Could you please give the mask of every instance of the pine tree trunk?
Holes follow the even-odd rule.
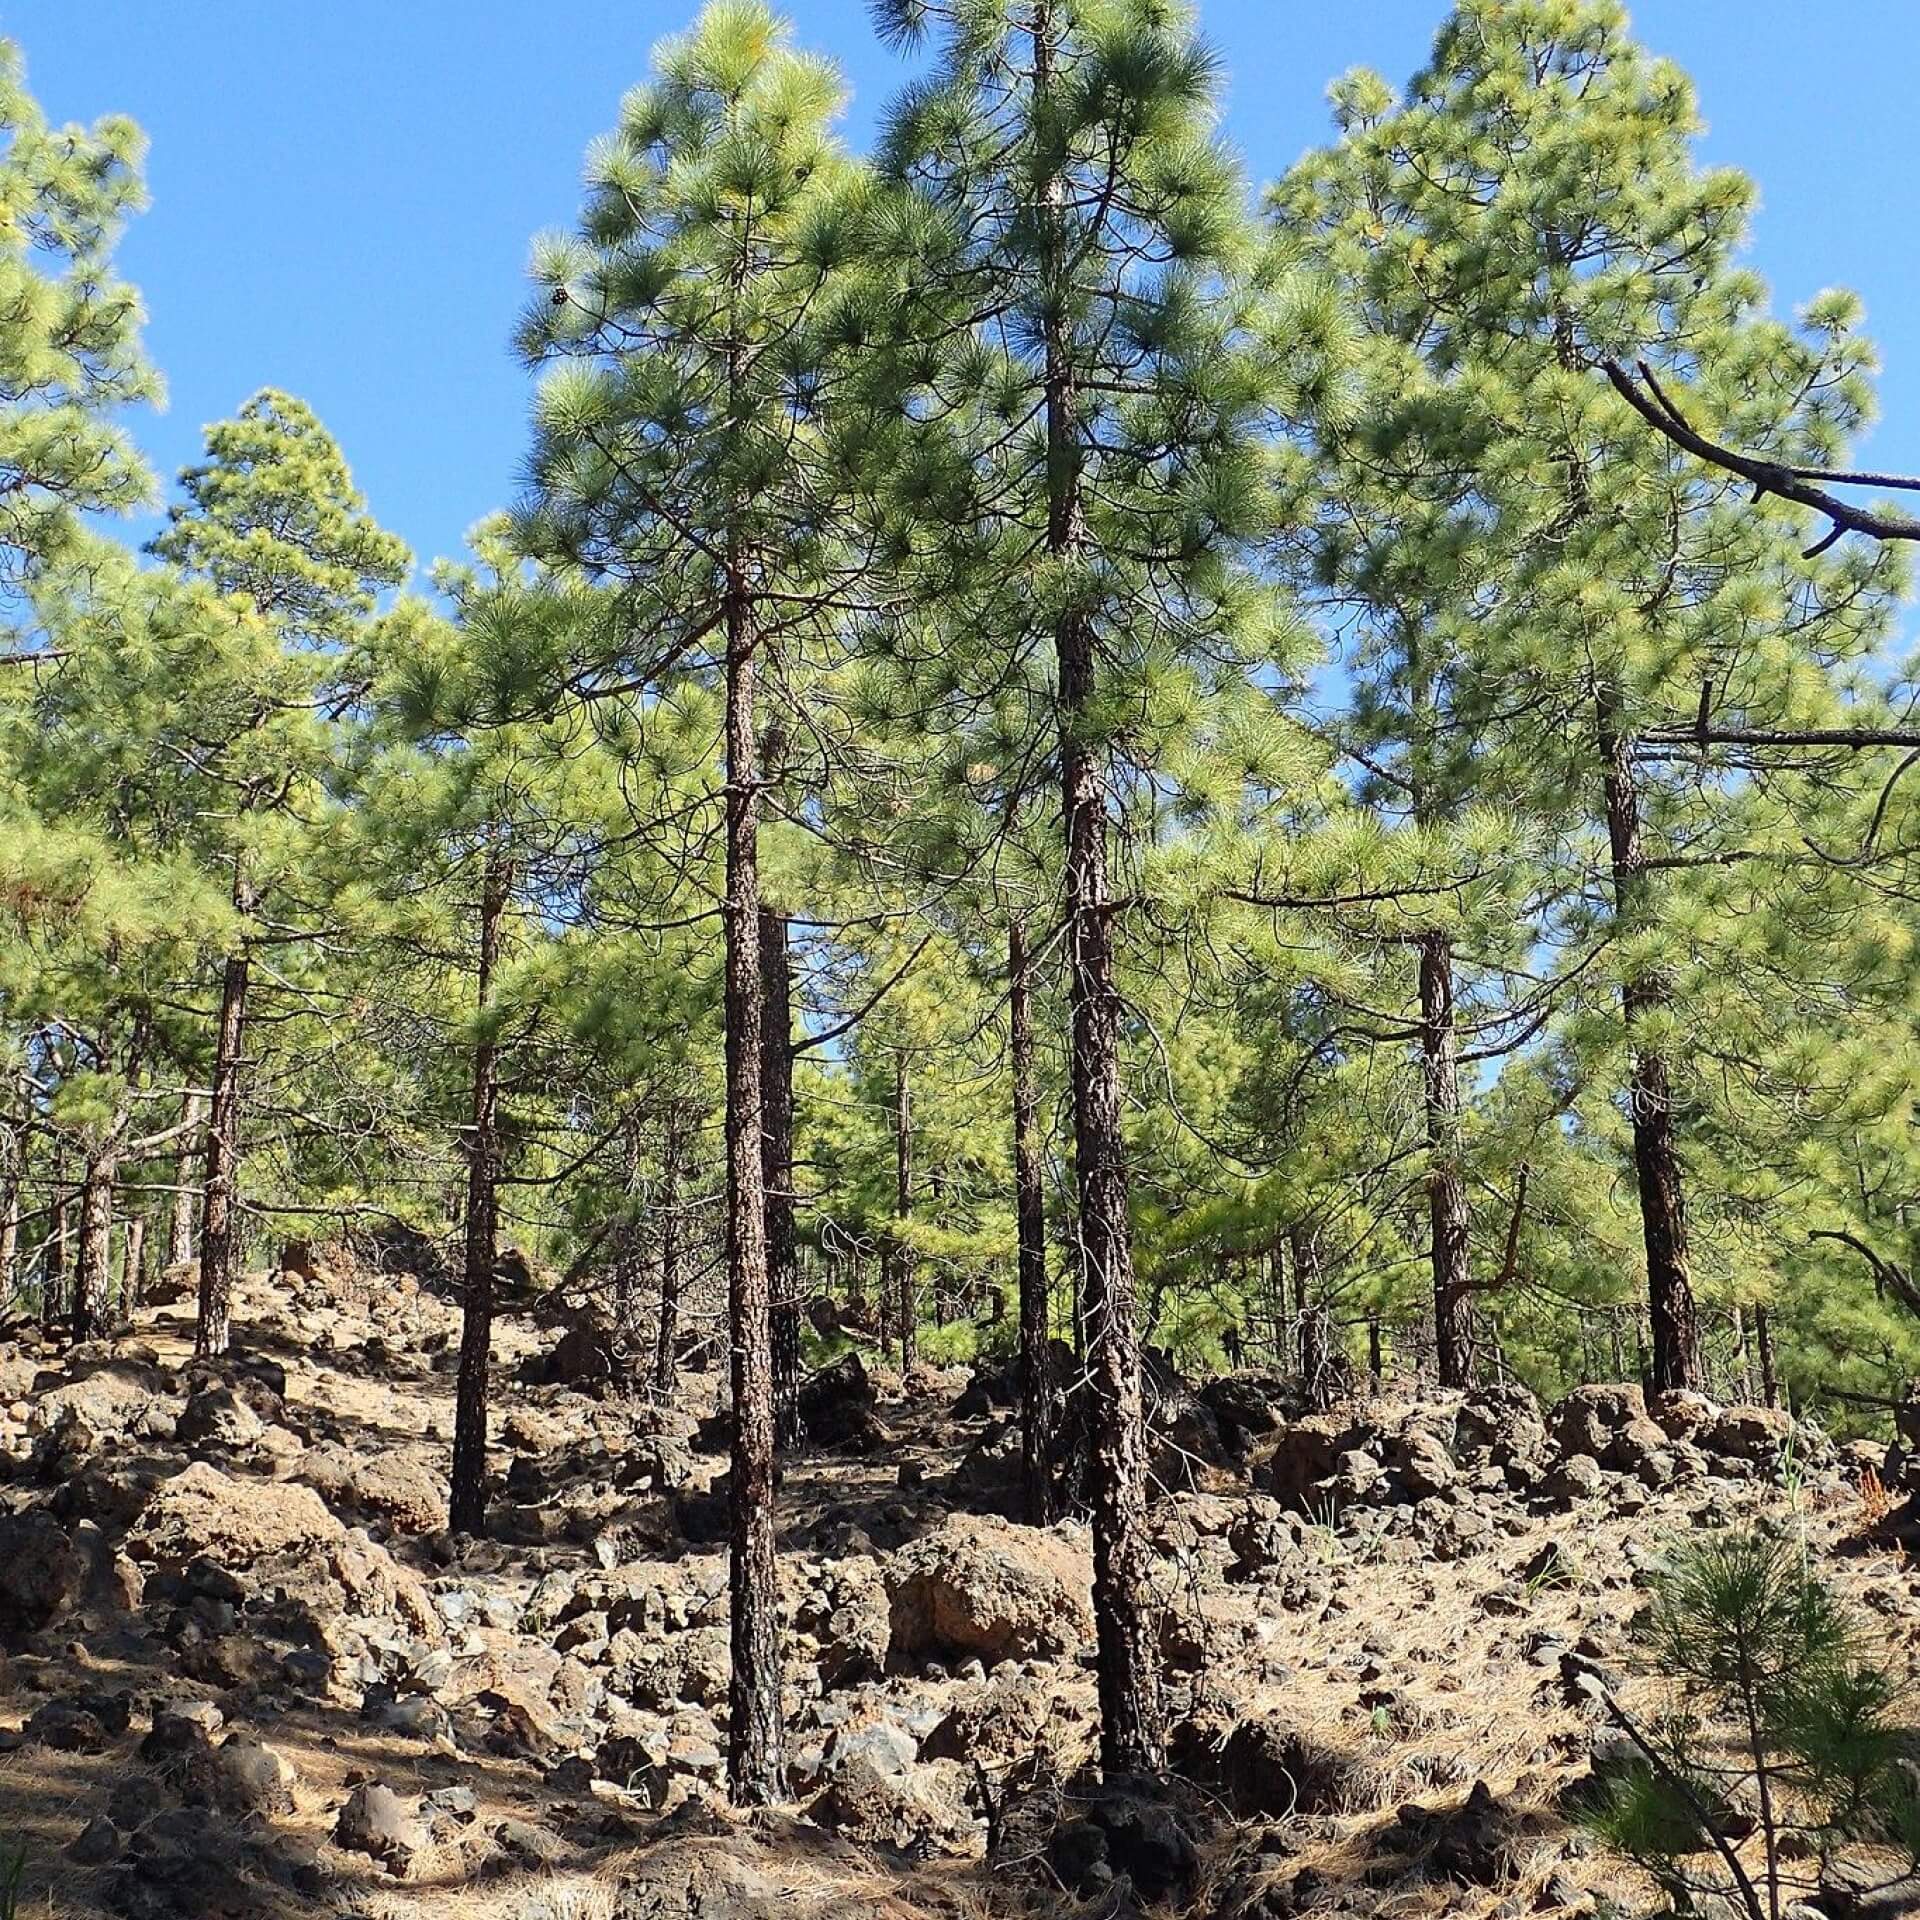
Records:
[[[895,1271],[894,1283],[902,1373],[909,1373],[916,1364],[918,1304],[914,1256],[903,1234],[896,1234],[891,1242]],[[903,1223],[910,1219],[912,1204],[912,1148],[910,1080],[904,1052],[897,1056],[894,1119],[896,1171],[895,1219]]]
[[[126,1220],[118,1318],[123,1325],[144,1298],[147,1222],[144,1212],[135,1212]]]
[[[1779,1399],[1778,1381],[1768,1311],[1764,1305],[1755,1308],[1755,1341],[1760,1366],[1762,1398],[1764,1406],[1770,1409],[1777,1407]]]
[[[1678,1149],[1668,1063],[1654,1048],[1634,1048],[1634,1029],[1667,1006],[1666,984],[1650,972],[1627,979],[1622,992],[1623,1015],[1633,1062],[1629,1088],[1635,1168],[1643,1225],[1652,1345],[1652,1386],[1655,1391],[1701,1387],[1701,1352],[1697,1312],[1691,1287],[1683,1169]],[[1628,743],[1619,731],[1617,695],[1603,688],[1599,701],[1599,733],[1617,925],[1629,933],[1645,922],[1648,886],[1636,786]]]
[[[772,1804],[784,1795],[785,1776],[774,1498],[774,1419],[769,1281],[761,1146],[763,1053],[757,856],[758,778],[755,724],[756,637],[747,587],[737,570],[730,579],[726,612],[726,909],[727,1227],[732,1406],[730,1597],[732,1666],[729,1699],[728,1793],[736,1805]]]
[[[1320,1247],[1316,1231],[1302,1223],[1288,1229],[1293,1269],[1300,1369],[1309,1406],[1323,1412],[1331,1405],[1332,1398],[1324,1316],[1319,1298],[1322,1275]]]
[[[119,1157],[116,1143],[100,1149],[84,1168],[80,1197],[81,1225],[71,1304],[70,1331],[75,1343],[87,1341],[104,1331],[109,1323],[111,1246],[114,1193]]]
[[[1736,1302],[1730,1307],[1730,1317],[1733,1340],[1733,1350],[1731,1360],[1731,1380],[1734,1392],[1740,1404],[1751,1404],[1754,1397],[1754,1385],[1745,1319],[1741,1306]]]
[[[184,1098],[182,1121],[185,1130],[175,1157],[175,1190],[172,1196],[165,1261],[169,1267],[187,1264],[193,1257],[193,1224],[201,1193],[188,1176],[194,1157],[194,1135],[200,1130],[206,1111],[206,1100],[199,1092],[190,1092]]]
[[[1023,1482],[1027,1515],[1034,1526],[1050,1525],[1054,1517],[1051,1461],[1053,1396],[1048,1318],[1045,1199],[1039,1146],[1035,1054],[1028,959],[1023,929],[1016,923],[1009,931],[1010,1029],[1017,1234]]]
[[[677,1111],[669,1110],[663,1152],[663,1201],[659,1240],[660,1262],[660,1289],[652,1386],[657,1400],[670,1400],[676,1386],[681,1252],[681,1210],[683,1199],[683,1151]]]
[[[1164,1764],[1165,1732],[1161,1682],[1147,1580],[1145,1437],[1120,1066],[1120,1001],[1115,985],[1105,783],[1097,751],[1085,737],[1095,699],[1096,643],[1090,615],[1070,606],[1055,621],[1071,1012],[1070,1059],[1080,1223],[1082,1317],[1092,1403],[1089,1461],[1102,1765],[1109,1770],[1157,1774]],[[1084,553],[1088,537],[1081,477],[1083,450],[1078,387],[1065,325],[1072,268],[1061,229],[1066,184],[1057,173],[1042,180],[1044,404],[1048,492],[1047,551],[1068,564]],[[1036,112],[1045,112],[1052,82],[1052,4],[1038,0],[1034,31]]]
[[[786,921],[764,905],[759,914],[760,965],[763,995],[762,1148],[771,1321],[776,1447],[791,1447],[801,1440],[798,1406],[800,1334],[799,1280],[796,1263],[794,1173],[794,1117],[791,982]]]
[[[624,1166],[621,1201],[625,1214],[617,1233],[613,1265],[613,1311],[615,1344],[622,1370],[630,1375],[641,1315],[642,1280],[648,1266],[638,1214],[640,1152],[637,1125],[630,1119],[623,1128]]]
[[[42,1331],[50,1337],[56,1334],[67,1313],[66,1289],[64,1282],[69,1224],[69,1195],[66,1182],[65,1147],[56,1148],[53,1163],[53,1194],[48,1235],[42,1250],[42,1286],[41,1319]]]
[[[231,1295],[239,1254],[237,1179],[239,1152],[239,1085],[251,962],[244,947],[226,959],[216,1044],[211,1108],[207,1133],[201,1227],[199,1291],[195,1336],[196,1356],[224,1355],[230,1344]]]
[[[498,1066],[496,1046],[486,1026],[499,950],[500,929],[510,889],[510,868],[497,845],[490,845],[485,856],[479,907],[475,1006],[481,1029],[473,1054],[465,1214],[462,1330],[457,1379],[455,1425],[449,1508],[449,1529],[458,1534],[484,1536],[486,1529],[486,1446],[494,1282],[498,1256]]]
[[[24,1170],[24,1138],[19,1126],[7,1125],[0,1128],[0,1302],[11,1300],[16,1286],[21,1210],[21,1188]]]
[[[1471,1384],[1473,1323],[1469,1246],[1470,1217],[1459,1157],[1461,1108],[1457,1068],[1452,942],[1444,932],[1428,932],[1419,941],[1419,984],[1431,1259],[1439,1384],[1444,1388],[1465,1388]]]

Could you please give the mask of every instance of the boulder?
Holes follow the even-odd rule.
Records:
[[[1335,1472],[1341,1452],[1351,1447],[1344,1421],[1329,1415],[1311,1415],[1282,1428],[1263,1473],[1264,1487],[1285,1505],[1301,1509],[1311,1506],[1320,1483]]]
[[[1056,1658],[1075,1653],[1092,1643],[1091,1562],[1088,1550],[1059,1531],[1022,1527],[994,1517],[953,1514],[932,1531],[895,1552],[884,1573],[890,1611],[890,1651],[892,1660],[929,1655],[976,1655],[989,1664],[1006,1659]]]
[[[224,1385],[209,1386],[190,1396],[176,1423],[176,1438],[192,1446],[208,1445],[234,1451],[243,1450],[260,1441],[267,1424],[234,1388]]]
[[[1770,1464],[1781,1457],[1794,1440],[1795,1428],[1792,1416],[1784,1410],[1750,1406],[1738,1406],[1725,1409],[1711,1425],[1697,1435],[1698,1444],[1709,1454],[1759,1465]]]
[[[160,1485],[139,1515],[128,1541],[133,1557],[172,1566],[203,1556],[228,1569],[249,1567],[259,1561],[286,1554],[311,1554],[341,1544],[345,1530],[311,1487],[260,1483],[229,1476],[199,1460]]]
[[[0,1517],[0,1633],[18,1634],[36,1632],[51,1626],[79,1600],[87,1573],[84,1558],[65,1532],[47,1513],[33,1511]]]
[[[416,1450],[398,1449],[360,1455],[334,1442],[306,1449],[293,1470],[294,1479],[321,1492],[330,1507],[385,1525],[398,1534],[413,1537],[439,1532],[447,1526],[448,1486],[433,1460]]]
[[[1596,1383],[1574,1389],[1552,1408],[1548,1423],[1553,1443],[1562,1454],[1587,1454],[1599,1461],[1607,1457],[1616,1438],[1636,1422],[1650,1424],[1646,1404],[1640,1387],[1624,1383]]]
[[[1535,1460],[1546,1452],[1548,1435],[1539,1404],[1531,1392],[1515,1383],[1482,1386],[1467,1393],[1456,1414],[1454,1450],[1462,1460],[1488,1462],[1497,1466]]]
[[[851,1351],[830,1366],[812,1373],[800,1384],[797,1409],[808,1440],[819,1446],[872,1445],[879,1435],[874,1384],[857,1351]]]
[[[403,1877],[424,1842],[424,1832],[399,1797],[388,1785],[374,1780],[354,1788],[340,1810],[334,1833],[335,1843],[346,1850],[367,1854]]]

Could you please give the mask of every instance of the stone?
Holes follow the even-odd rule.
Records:
[[[129,1544],[134,1558],[175,1565],[202,1555],[227,1568],[248,1568],[260,1561],[282,1555],[310,1555],[344,1541],[345,1529],[311,1488],[296,1485],[258,1483],[230,1477],[208,1463],[197,1460],[158,1487],[137,1519]]]
[[[87,1575],[84,1560],[64,1529],[42,1511],[0,1516],[0,1633],[18,1634],[37,1632],[52,1626],[79,1601]]]
[[[93,1867],[106,1865],[119,1858],[125,1844],[122,1834],[108,1815],[101,1814],[93,1817],[66,1849],[67,1857],[82,1866]]]
[[[1597,1459],[1586,1453],[1576,1452],[1568,1455],[1555,1465],[1545,1479],[1542,1489],[1548,1499],[1565,1509],[1599,1496],[1606,1486],[1605,1475]]]
[[[176,1438],[192,1446],[211,1446],[232,1451],[246,1450],[260,1440],[268,1424],[230,1385],[212,1385],[190,1396],[176,1423]]]
[[[976,1655],[989,1664],[1009,1659],[1055,1658],[1080,1652],[1092,1642],[1091,1559],[1086,1547],[1058,1530],[1022,1527],[995,1517],[952,1513],[933,1530],[894,1553],[883,1574],[890,1611],[890,1658],[945,1654]]]
[[[354,1788],[341,1808],[334,1831],[335,1843],[344,1849],[369,1855],[403,1878],[424,1843],[422,1830],[399,1796],[388,1785],[374,1780]]]
[[[1645,1399],[1639,1386],[1620,1383],[1598,1383],[1575,1388],[1554,1405],[1547,1419],[1552,1440],[1563,1454],[1586,1454],[1598,1460],[1605,1459],[1615,1438],[1636,1421],[1648,1420]]]
[[[276,1749],[235,1734],[216,1751],[218,1783],[215,1802],[231,1814],[281,1816],[294,1812],[296,1773],[292,1763]]]
[[[857,1351],[850,1351],[830,1366],[813,1372],[799,1386],[797,1402],[800,1419],[808,1439],[815,1445],[829,1447],[873,1445],[878,1435],[877,1397],[872,1381]]]

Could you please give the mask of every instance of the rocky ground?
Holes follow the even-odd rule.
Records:
[[[595,1342],[511,1321],[501,1331],[498,1540],[460,1547],[443,1532],[457,1310],[412,1279],[333,1269],[250,1280],[236,1306],[242,1350],[217,1368],[191,1363],[189,1305],[149,1307],[117,1338],[69,1351],[22,1341],[0,1353],[0,1833],[26,1850],[21,1914],[175,1920],[304,1914],[627,1920],[1164,1910],[1235,1920],[1331,1915],[1517,1914],[1651,1899],[1569,1821],[1564,1799],[1617,1749],[1584,1683],[1596,1675],[1631,1700],[1657,1683],[1634,1671],[1631,1625],[1663,1541],[1750,1515],[1804,1528],[1849,1593],[1914,1664],[1916,1574],[1874,1533],[1877,1454],[1834,1447],[1771,1412],[1594,1386],[1544,1412],[1523,1392],[1364,1398],[1330,1416],[1301,1417],[1286,1382],[1242,1374],[1195,1389],[1158,1373],[1155,1526],[1176,1778],[1147,1787],[1087,1784],[1095,1727],[1087,1534],[1073,1521],[1040,1533],[1005,1520],[1018,1453],[1006,1380],[988,1372],[871,1378],[849,1361],[809,1385],[810,1443],[785,1465],[781,1518],[796,1803],[768,1814],[729,1816],[720,1794],[727,1659],[723,1433],[710,1376],[694,1374],[673,1410],[632,1403],[604,1381]]]

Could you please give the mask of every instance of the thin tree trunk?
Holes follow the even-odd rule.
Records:
[[[773,1398],[770,1303],[761,1143],[763,1054],[757,853],[758,779],[755,721],[756,636],[747,586],[737,567],[730,576],[726,609],[726,907],[727,1229],[732,1402],[730,1595],[731,1609],[728,1782],[735,1805],[772,1804],[784,1795],[785,1777],[774,1497],[775,1424]]]
[[[458,1369],[449,1522],[452,1532],[479,1537],[486,1532],[486,1444],[494,1281],[498,1255],[498,1050],[487,1024],[499,951],[500,930],[511,885],[510,866],[497,844],[489,844],[484,861],[479,908],[475,1007],[480,1029],[473,1055],[465,1217],[462,1330]]]
[[[195,1153],[194,1137],[203,1124],[207,1102],[199,1092],[189,1092],[184,1098],[183,1125],[185,1129],[175,1156],[175,1191],[172,1197],[165,1262],[168,1267],[187,1264],[193,1257],[193,1224],[200,1193],[189,1176]]]
[[[763,905],[759,912],[760,966],[763,998],[762,1071],[762,1149],[769,1282],[776,1447],[791,1447],[801,1439],[798,1406],[800,1334],[799,1280],[796,1263],[794,1172],[794,1116],[791,982],[786,923],[781,915]]]
[[[652,1385],[657,1399],[664,1401],[673,1395],[677,1377],[681,1242],[681,1211],[683,1199],[683,1147],[677,1109],[668,1109],[663,1152],[663,1201],[659,1239],[660,1261],[660,1291]]]
[[[64,1276],[69,1225],[69,1197],[65,1172],[66,1150],[63,1145],[56,1147],[53,1159],[53,1193],[48,1236],[42,1251],[42,1291],[41,1318],[42,1332],[50,1336],[57,1332],[67,1310]]]
[[[239,1088],[251,961],[244,945],[226,959],[217,1035],[211,1109],[207,1133],[201,1228],[199,1292],[195,1337],[195,1355],[216,1356],[227,1352],[231,1335],[231,1295],[239,1254],[237,1179],[239,1155]],[[243,899],[243,911],[252,903]]]
[[[71,1335],[76,1344],[93,1338],[108,1325],[113,1201],[119,1158],[117,1127],[114,1139],[95,1153],[85,1167],[81,1188],[81,1226],[72,1293],[70,1321]]]
[[[1731,1382],[1740,1404],[1751,1404],[1754,1397],[1754,1383],[1744,1313],[1737,1302],[1730,1307],[1730,1318],[1733,1337],[1733,1350],[1731,1358]]]
[[[1623,1014],[1633,1063],[1629,1087],[1635,1168],[1642,1216],[1652,1345],[1652,1387],[1656,1390],[1700,1388],[1701,1354],[1697,1311],[1690,1283],[1688,1233],[1683,1170],[1678,1149],[1668,1063],[1654,1048],[1634,1046],[1634,1029],[1663,1010],[1668,998],[1666,984],[1650,971],[1628,978],[1622,989]],[[1648,886],[1636,783],[1628,743],[1619,729],[1617,694],[1604,688],[1598,700],[1599,737],[1617,924],[1629,933],[1645,922]]]
[[[1442,1388],[1465,1388],[1471,1384],[1473,1320],[1469,1248],[1470,1216],[1460,1162],[1461,1101],[1458,1081],[1452,941],[1444,932],[1423,934],[1419,943],[1419,986],[1427,1158],[1427,1184],[1438,1375]]]
[[[1282,1239],[1276,1239],[1268,1251],[1265,1263],[1269,1329],[1269,1340],[1275,1366],[1284,1367],[1288,1359],[1290,1342],[1288,1338],[1285,1257]]]
[[[642,1279],[648,1265],[638,1213],[640,1149],[637,1122],[630,1117],[623,1126],[624,1164],[621,1204],[625,1214],[618,1231],[613,1264],[613,1292],[614,1336],[622,1367],[630,1371],[641,1315]]]
[[[141,1303],[144,1295],[147,1221],[144,1213],[135,1211],[126,1221],[123,1251],[119,1309],[119,1320],[124,1323]]]
[[[1053,1388],[1049,1339],[1045,1201],[1038,1135],[1036,1072],[1029,967],[1023,929],[1016,923],[1009,929],[1010,1029],[1017,1232],[1023,1479],[1027,1516],[1033,1525],[1047,1526],[1053,1521],[1052,1450]]]
[[[0,1302],[10,1300],[14,1293],[17,1275],[21,1206],[21,1187],[24,1171],[24,1133],[18,1125],[10,1124],[0,1127]]]
[[[894,1119],[896,1171],[895,1219],[905,1224],[910,1218],[912,1206],[912,1147],[910,1079],[904,1051],[897,1056]],[[891,1239],[895,1271],[894,1281],[901,1362],[903,1376],[916,1365],[918,1306],[914,1255],[902,1232]]]
[[[1324,1412],[1332,1400],[1325,1322],[1320,1299],[1322,1270],[1318,1234],[1309,1226],[1299,1223],[1288,1230],[1293,1267],[1300,1370],[1310,1406]]]
[[[1764,1305],[1755,1308],[1754,1323],[1755,1340],[1760,1367],[1763,1404],[1770,1409],[1777,1407],[1779,1400],[1778,1380],[1768,1310]]]
[[[1697,1313],[1690,1283],[1683,1171],[1676,1140],[1668,1064],[1654,1049],[1635,1046],[1634,1028],[1668,1003],[1665,982],[1644,972],[1622,983],[1623,1020],[1632,1064],[1629,1087],[1636,1181],[1642,1214],[1652,1348],[1650,1385],[1655,1391],[1701,1386],[1701,1352]],[[1616,930],[1630,933],[1645,922],[1651,904],[1631,746],[1623,725],[1619,686],[1604,679],[1595,689],[1596,737],[1610,847]],[[1584,520],[1594,510],[1589,475],[1580,449],[1568,446],[1568,506],[1574,520]],[[1556,356],[1570,373],[1579,367],[1571,317],[1556,309],[1551,320]],[[1549,257],[1558,267],[1564,250],[1550,238]]]
[[[1165,1730],[1157,1641],[1148,1592],[1145,1437],[1120,1066],[1120,1002],[1115,984],[1105,782],[1096,746],[1085,737],[1095,703],[1096,649],[1093,621],[1083,608],[1070,604],[1055,621],[1071,1006],[1070,1074],[1073,1097],[1087,1365],[1092,1397],[1089,1463],[1102,1767],[1156,1775],[1164,1764]],[[1039,182],[1042,207],[1044,396],[1048,492],[1047,551],[1070,566],[1087,548],[1080,395],[1066,331],[1072,269],[1062,231],[1066,183],[1056,171]],[[1045,114],[1052,85],[1053,0],[1036,0],[1033,32],[1035,109]]]

